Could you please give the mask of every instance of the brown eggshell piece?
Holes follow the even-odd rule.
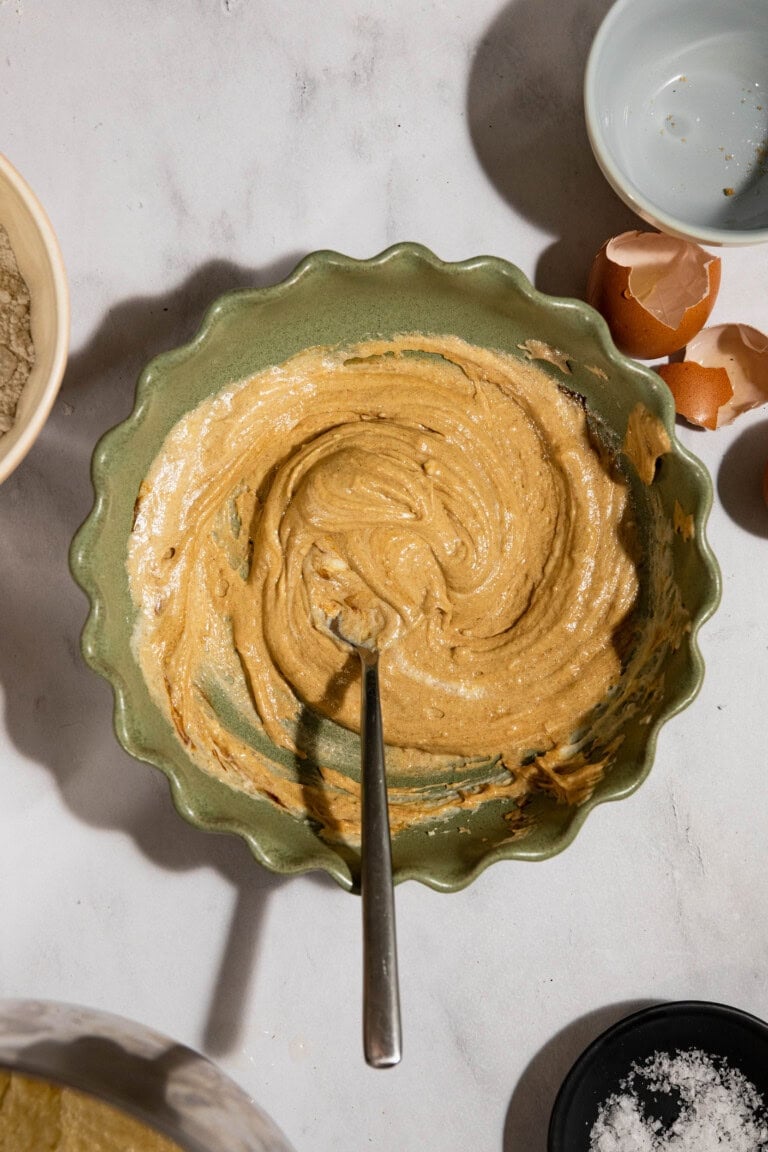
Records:
[[[717,427],[718,410],[732,398],[733,390],[727,371],[721,367],[705,367],[690,360],[661,365],[657,369],[672,393],[677,413],[693,424],[713,430]]]
[[[764,502],[768,505],[768,463],[767,461],[764,469],[763,478],[762,489]]]
[[[704,329],[688,344],[684,363],[693,362],[705,368],[722,368],[727,372],[733,395],[717,410],[717,428],[731,423],[742,413],[768,403],[768,337],[757,329],[741,324],[725,324]]]
[[[632,357],[647,359],[669,355],[683,348],[705,324],[715,303],[720,283],[721,261],[695,243],[654,232],[630,231],[608,240],[594,259],[587,283],[586,300],[604,316],[618,350]]]

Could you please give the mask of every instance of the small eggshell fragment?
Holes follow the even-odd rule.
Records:
[[[656,232],[629,231],[607,241],[595,258],[588,279],[586,298],[603,316],[620,351],[632,357],[647,359],[669,355],[683,348],[705,324],[715,303],[720,283],[721,261],[695,243]]]
[[[704,329],[691,340],[686,350],[684,363],[692,362],[705,368],[722,368],[727,373],[732,390],[732,396],[718,409],[716,428],[732,423],[739,414],[768,403],[768,337],[756,329],[742,324],[725,324]]]
[[[690,360],[660,365],[657,369],[672,393],[677,413],[693,424],[713,430],[717,427],[718,410],[732,398],[733,391],[727,371],[719,367],[705,367]]]

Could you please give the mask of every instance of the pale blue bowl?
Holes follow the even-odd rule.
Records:
[[[586,67],[584,94],[587,129],[596,160],[615,192],[642,218],[662,231],[710,245],[744,245],[768,241],[768,2],[764,0],[617,0],[606,16],[594,40]]]

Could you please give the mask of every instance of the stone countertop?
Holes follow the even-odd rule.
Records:
[[[763,802],[768,664],[768,512],[759,496],[768,422],[762,410],[713,435],[680,427],[680,439],[709,465],[716,489],[708,535],[724,574],[723,604],[700,635],[708,673],[697,701],[662,730],[653,772],[633,798],[595,810],[572,846],[548,863],[497,863],[464,891],[447,896],[410,882],[397,889],[405,1057],[394,1071],[372,1071],[363,1063],[360,1029],[360,904],[321,875],[284,880],[259,868],[239,840],[198,832],[175,815],[163,776],[124,754],[111,732],[111,690],[83,664],[78,646],[87,603],[67,572],[68,543],[92,504],[88,462],[98,437],[130,411],[136,377],[151,356],[191,338],[211,300],[231,287],[273,284],[309,251],[324,247],[367,258],[398,240],[418,240],[449,261],[491,252],[518,264],[541,290],[581,295],[591,258],[606,237],[639,224],[606,187],[590,154],[582,121],[580,87],[585,54],[606,0],[493,0],[293,2],[230,0],[120,5],[1,0],[0,83],[4,112],[3,151],[38,193],[60,238],[71,286],[73,347],[60,398],[34,450],[0,489],[0,873],[3,877],[0,996],[69,1000],[129,1016],[209,1054],[272,1116],[298,1151],[543,1152],[552,1097],[574,1057],[602,1029],[636,1006],[665,999],[710,998],[768,1017],[765,973],[768,803]],[[712,322],[738,320],[768,330],[768,263],[761,248],[723,251],[723,284]]]

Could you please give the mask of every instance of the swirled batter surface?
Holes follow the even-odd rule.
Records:
[[[639,588],[636,531],[626,480],[592,434],[584,407],[537,365],[452,338],[415,335],[338,350],[314,348],[206,400],[174,426],[140,489],[127,569],[138,614],[133,643],[147,683],[192,757],[209,772],[318,821],[326,832],[354,839],[359,827],[354,743],[334,740],[334,726],[359,731],[359,663],[328,631],[328,620],[340,612],[346,628],[373,637],[381,649],[380,675],[393,830],[499,795],[521,799],[540,786],[573,803],[588,795],[616,746],[622,713],[633,690],[630,663],[644,658],[634,610]]]

